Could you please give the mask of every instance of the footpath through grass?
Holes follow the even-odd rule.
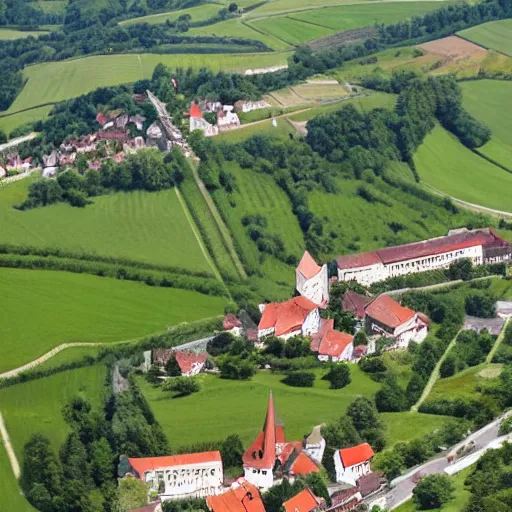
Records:
[[[0,268],[3,318],[10,320],[0,324],[0,372],[16,368],[35,359],[62,343],[81,342],[112,342],[131,339],[166,329],[166,326],[221,315],[227,299],[203,295],[196,292],[177,289],[150,287],[144,284],[88,275],[59,272]]]

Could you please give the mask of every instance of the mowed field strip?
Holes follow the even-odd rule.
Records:
[[[37,37],[41,35],[50,34],[46,31],[23,31],[11,29],[5,29],[1,28],[0,31],[0,41],[9,40],[15,40],[25,38],[32,36],[33,37]]]
[[[24,365],[62,343],[81,342],[112,342],[131,339],[164,330],[171,325],[221,315],[227,298],[209,296],[186,290],[169,288],[151,287],[144,284],[88,275],[51,271],[0,268],[0,281],[2,285],[3,317],[10,320],[0,324],[0,373]]]
[[[118,24],[127,26],[137,24],[145,23],[153,25],[154,24],[164,24],[167,20],[176,21],[181,16],[190,15],[193,22],[202,21],[213,17],[224,7],[217,3],[203,3],[203,4],[181,10],[149,15],[122,21]]]
[[[512,57],[512,19],[507,19],[505,20],[493,21],[464,30],[460,31],[458,35],[475,43],[483,46],[486,48],[496,50]]]

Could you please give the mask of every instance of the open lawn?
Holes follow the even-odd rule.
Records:
[[[141,192],[120,193],[94,198],[94,203],[84,208],[74,208],[64,203],[26,211],[15,210],[12,206],[25,200],[30,179],[26,179],[0,189],[0,215],[3,220],[0,236],[0,243],[58,248],[65,250],[120,258],[201,272],[211,273],[211,269],[201,250],[174,189],[157,192]]]
[[[457,34],[462,37],[482,46],[486,48],[498,51],[508,55],[512,57],[512,39],[510,35],[512,31],[512,19],[507,19],[505,20],[493,21],[464,30],[463,30]]]
[[[463,93],[464,107],[475,117],[486,124],[492,131],[492,139],[482,147],[477,150],[479,152],[504,166],[512,171],[512,103],[510,99],[512,95],[512,83],[503,81],[487,80],[460,83]]]
[[[29,6],[42,10],[46,13],[63,13],[68,3],[68,0],[40,0],[34,1],[29,3]]]
[[[440,126],[436,126],[433,131],[429,134],[414,156],[416,167],[421,178],[425,183],[450,196],[475,204],[508,212],[512,212],[512,174],[487,161],[462,145],[456,137],[445,130]]]
[[[41,35],[47,34],[50,32],[42,31],[23,31],[11,29],[0,29],[0,41],[5,40],[14,40],[26,38],[31,36],[33,37],[37,37]]]
[[[251,54],[187,54],[169,55],[147,54],[126,54],[102,56],[95,56],[66,61],[39,64],[25,68],[24,73],[27,83],[8,111],[12,113],[49,103],[61,101],[87,93],[98,88],[132,82],[144,78],[149,78],[158,63],[162,63],[173,68],[182,67],[191,67],[195,68],[208,67],[216,71],[221,69],[225,71],[243,71],[247,69],[262,68],[285,63],[289,54],[268,52]]]
[[[295,133],[294,128],[289,124],[285,118],[279,118],[276,120],[278,124],[275,128],[270,119],[247,125],[241,128],[225,132],[213,138],[214,142],[224,142],[237,143],[243,141],[256,134],[260,135],[265,134],[283,138],[287,138],[290,133]]]
[[[22,465],[24,446],[34,433],[40,432],[49,438],[56,454],[67,436],[69,428],[62,417],[61,409],[73,396],[81,396],[89,400],[94,407],[100,407],[102,403],[102,390],[106,377],[106,366],[97,365],[68,371],[43,378],[5,388],[0,390],[0,402],[2,406],[2,412],[13,447],[18,459]],[[18,509],[1,509],[5,512]]]
[[[178,289],[150,287],[144,284],[88,275],[63,272],[0,268],[0,281],[2,285],[3,317],[10,321],[0,323],[0,372],[16,368],[37,358],[60,344],[70,342],[112,342],[131,339],[164,330],[166,326],[221,315],[226,302],[225,298],[202,295],[196,292]]]
[[[190,15],[193,22],[203,21],[214,17],[222,7],[221,5],[212,3],[204,3],[190,8],[174,11],[150,15],[131,19],[120,22],[120,25],[131,25],[145,23],[153,25],[156,24],[163,24],[168,20],[173,21],[177,20],[179,16]]]
[[[284,376],[267,372],[259,372],[249,381],[232,381],[209,375],[205,376],[204,387],[200,392],[191,396],[173,399],[170,394],[153,387],[142,378],[138,378],[138,382],[157,419],[162,426],[172,447],[205,441],[220,440],[233,433],[239,434],[245,446],[252,442],[259,432],[265,417],[269,391],[273,392],[277,418],[284,421],[286,440],[300,440],[317,424],[339,418],[354,398],[360,395],[372,397],[381,386],[359,370],[358,365],[351,365],[352,383],[340,390],[330,390],[328,382],[317,378],[313,388],[296,388],[285,385],[281,381]]]
[[[21,126],[41,120],[46,119],[53,108],[53,104],[41,107],[32,109],[4,117],[0,117],[0,130],[4,131],[4,133],[9,134],[15,129]]]

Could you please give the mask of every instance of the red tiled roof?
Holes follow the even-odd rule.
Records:
[[[355,314],[359,318],[363,318],[365,314],[365,308],[374,298],[363,295],[357,293],[349,289],[343,296],[342,301],[343,310],[351,312]]]
[[[299,441],[293,441],[287,443],[283,446],[282,450],[278,457],[279,460],[283,466],[284,466],[292,454],[296,451],[302,451],[302,443]]]
[[[266,512],[259,492],[257,488],[249,482],[244,479],[240,486],[230,490],[220,495],[207,497],[206,502],[210,511],[215,512]]]
[[[190,111],[190,117],[197,118],[202,118],[202,114],[201,110],[197,104],[193,103],[191,106]]]
[[[98,133],[98,137],[105,140],[127,140],[128,136],[126,132],[122,131],[99,131]]]
[[[358,487],[363,497],[377,490],[380,486],[380,482],[381,474],[379,473],[372,472],[359,478],[358,482]]]
[[[428,316],[421,312],[418,312],[417,314],[419,319],[425,324],[425,325],[430,326],[431,322],[430,318]]]
[[[297,269],[307,280],[318,274],[321,270],[321,268],[315,261],[308,251],[305,251],[303,256],[298,265]]]
[[[334,319],[321,319],[320,323],[320,327],[318,333],[314,333],[311,337],[312,340],[310,346],[310,350],[314,352],[318,352],[321,342],[326,332],[330,330],[334,329]]]
[[[222,462],[221,456],[219,451],[212,451],[210,452],[203,452],[170,456],[153,457],[143,458],[129,458],[128,460],[131,467],[138,474],[141,479],[146,472],[174,466],[194,465],[213,462]]]
[[[311,491],[308,487],[295,496],[282,504],[286,512],[309,512],[316,509],[319,505],[319,501]]]
[[[194,365],[198,364],[200,365],[205,363],[208,356],[207,352],[199,353],[192,351],[177,351],[175,355],[176,360],[183,374],[187,374],[193,369]]]
[[[339,450],[340,457],[343,464],[345,468],[362,463],[370,459],[374,456],[374,452],[368,443],[362,443],[362,444],[349,448]]]
[[[108,119],[102,112],[98,113],[96,117],[96,121],[102,126],[104,126],[108,121]]]
[[[264,310],[258,327],[261,330],[275,327],[275,335],[278,336],[300,329],[308,314],[319,307],[317,305],[305,297],[300,296],[281,303],[271,303],[267,305]]]
[[[354,348],[354,352],[353,353],[354,357],[359,357],[362,355],[366,354],[368,347],[364,345],[359,345]]]
[[[389,264],[401,261],[436,255],[448,252],[481,245],[484,246],[502,242],[502,240],[492,229],[486,228],[487,229],[474,230],[403,245],[379,249],[375,251],[338,257],[336,261],[339,268],[344,269],[355,268],[380,263]]]
[[[301,451],[295,460],[290,466],[289,471],[290,475],[307,475],[315,472],[319,472],[319,468],[309,457],[304,451]]]
[[[230,330],[236,327],[241,327],[242,323],[235,315],[231,314],[226,314],[223,320],[223,329],[226,330]]]
[[[416,314],[413,310],[402,306],[388,295],[381,295],[370,304],[366,309],[366,315],[391,328],[396,328],[412,318]]]
[[[281,425],[277,425],[276,428],[276,444],[284,444],[285,442],[285,438],[284,427]]]
[[[323,337],[320,344],[318,351],[319,355],[322,355],[332,357],[340,357],[345,349],[349,344],[353,342],[354,337],[346,333],[334,330],[328,330]]]

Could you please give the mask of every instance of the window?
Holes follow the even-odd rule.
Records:
[[[265,475],[267,474],[267,471],[266,470],[262,470],[262,474]]]

